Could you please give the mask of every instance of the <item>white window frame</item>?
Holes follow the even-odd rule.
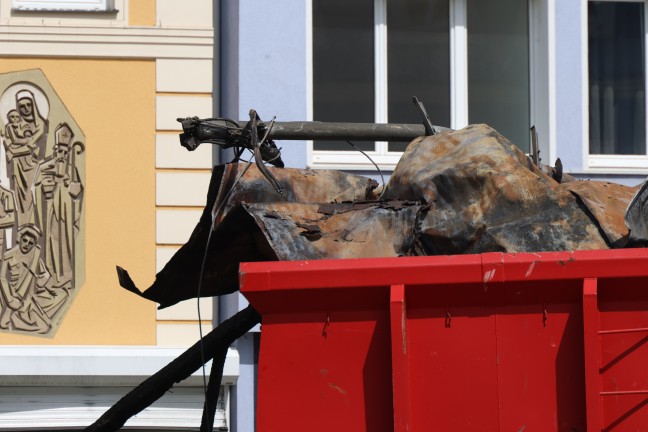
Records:
[[[43,0],[12,0],[12,7],[14,11],[51,11],[86,12],[105,12],[114,10],[112,0],[57,0],[53,1]]]
[[[584,171],[590,173],[623,174],[641,173],[639,174],[648,174],[648,26],[648,0],[602,0],[612,2],[644,3],[644,53],[645,71],[646,117],[646,155],[596,155],[590,154],[589,118],[589,50],[588,41],[589,37],[588,16],[589,2],[594,0],[584,0],[584,6],[582,10],[582,23],[581,46],[583,70],[582,78],[583,110],[583,151]]]
[[[449,0],[450,52],[450,128],[459,129],[468,125],[468,41],[466,0]],[[387,123],[388,98],[387,89],[388,78],[387,63],[387,0],[374,0],[374,41],[375,63],[374,71],[375,91],[375,123]],[[531,121],[539,130],[543,154],[549,154],[548,143],[545,147],[544,142],[550,142],[548,121],[545,113],[548,103],[545,99],[547,94],[545,83],[537,84],[535,77],[538,73],[534,69],[534,65],[546,64],[546,61],[539,61],[534,53],[545,54],[546,50],[540,50],[533,45],[537,43],[532,36],[538,30],[533,24],[536,19],[533,11],[540,4],[544,4],[547,0],[529,0],[529,33],[530,53]],[[362,153],[350,151],[332,151],[314,150],[313,141],[307,141],[307,166],[314,168],[353,170],[374,170],[373,165]],[[313,120],[313,47],[312,0],[307,3],[306,13],[307,57],[307,120]],[[401,156],[402,152],[388,152],[388,142],[376,142],[375,151],[365,152],[384,170],[393,170]],[[542,95],[538,98],[533,100],[534,94]]]

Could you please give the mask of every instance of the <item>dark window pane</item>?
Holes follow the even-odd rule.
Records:
[[[417,96],[424,103],[433,125],[450,126],[450,70],[449,37],[449,0],[389,0],[387,13],[388,33],[388,117],[390,123],[421,123],[420,113],[412,102],[412,97]],[[389,151],[403,151],[408,143],[393,143],[389,142]]]
[[[468,51],[468,65],[469,123],[487,123],[527,153],[530,146],[529,130],[530,126],[529,59],[528,0],[499,0],[495,1],[467,0]]]
[[[645,85],[644,8],[643,3],[619,2],[589,2],[588,13],[589,41],[589,112],[590,154],[646,154],[645,125]]]
[[[374,122],[374,23],[373,0],[326,0],[313,2],[313,115],[315,121]],[[351,150],[350,146],[343,142],[315,141],[314,150]],[[364,150],[374,150],[374,143],[368,142],[353,143]]]

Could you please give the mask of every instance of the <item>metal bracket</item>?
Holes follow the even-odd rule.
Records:
[[[436,132],[434,128],[422,102],[415,96],[413,98],[413,102],[418,108],[423,119],[423,124],[425,128],[426,134],[427,136],[435,135]]]

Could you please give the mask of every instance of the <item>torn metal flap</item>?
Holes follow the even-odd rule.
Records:
[[[648,181],[645,181],[638,189],[636,192],[627,208],[624,218],[626,226],[628,227],[630,232],[629,237],[630,244],[631,243],[646,245],[648,244]]]
[[[606,238],[610,246],[617,248],[625,246],[629,238],[629,230],[624,220],[626,210],[636,191],[636,187],[632,187],[603,181],[574,181],[561,184],[561,187],[575,194],[583,203]]]
[[[371,196],[377,184],[373,179],[336,171],[268,168],[283,186],[286,191],[282,194],[277,193],[253,163],[220,165],[214,168],[209,186],[206,206],[198,223],[189,239],[156,276],[154,283],[142,293],[124,270],[119,273],[121,287],[160,304],[160,308],[168,307],[180,301],[199,296],[212,296],[230,293],[238,290],[238,264],[243,261],[276,260],[271,249],[266,248],[263,236],[247,213],[239,210],[233,218],[226,218],[241,202],[269,202],[273,201],[326,203],[345,200],[364,200]],[[198,283],[205,258],[203,282],[198,293]],[[226,219],[230,219],[226,225],[221,226]]]

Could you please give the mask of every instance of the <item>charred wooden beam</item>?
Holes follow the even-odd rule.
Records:
[[[409,142],[419,137],[451,130],[440,126],[417,124],[392,124],[300,121],[296,122],[274,122],[266,123],[259,121],[256,125],[255,132],[257,137],[264,137],[260,144],[260,151],[265,161],[277,166],[280,159],[280,154],[273,140],[379,141],[388,141]],[[222,146],[224,148],[237,148],[254,150],[251,144],[252,135],[251,130],[253,122],[237,121],[221,118],[200,119],[197,117],[177,118],[182,125],[184,131],[180,135],[180,141],[183,147],[191,151],[196,149],[201,143],[208,143]]]
[[[331,140],[344,141],[348,140],[361,141],[395,141],[408,142],[418,137],[430,135],[425,126],[421,124],[359,123],[337,122],[297,121],[291,122],[275,122],[271,129],[269,123],[261,122],[257,125],[259,137],[267,134],[267,138],[273,140]],[[247,122],[243,121],[238,122],[226,119],[200,119],[196,117],[190,118],[177,118],[183,127],[183,132],[180,136],[182,145],[192,151],[202,142],[222,145],[223,147],[244,146],[249,143],[250,131]],[[434,134],[450,130],[440,126],[432,126]],[[195,141],[189,141],[191,137]]]
[[[409,142],[418,137],[429,135],[424,125],[420,124],[341,123],[331,122],[276,122],[269,135],[270,139],[281,140],[307,140],[368,141],[394,141]],[[435,134],[449,129],[438,126],[433,126]]]
[[[260,315],[249,305],[248,307],[222,323],[173,361],[139,385],[116,403],[95,422],[84,430],[89,431],[114,431],[120,429],[125,423],[130,418],[149,406],[158,399],[176,383],[185,379],[217,354],[225,351],[237,339],[245,334],[261,321]],[[220,371],[222,377],[222,365]]]
[[[213,428],[218,399],[219,397],[223,371],[228,349],[226,347],[222,347],[214,356],[205,398],[203,412],[200,429],[201,432],[212,432]]]

